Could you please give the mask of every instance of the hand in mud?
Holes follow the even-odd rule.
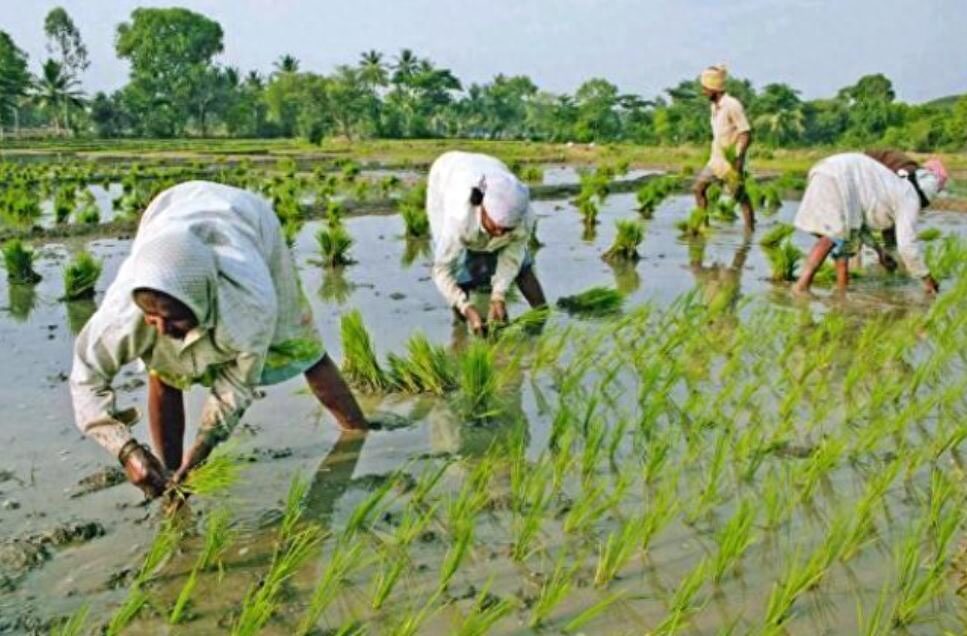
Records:
[[[935,279],[929,274],[923,278],[925,289],[928,294],[935,295],[939,293],[939,285]]]
[[[507,322],[507,314],[506,305],[503,300],[491,300],[488,316],[488,322],[499,324]]]
[[[146,447],[133,440],[122,448],[121,456],[123,460],[122,464],[128,480],[142,491],[149,500],[158,497],[163,494],[166,484],[165,470],[159,459]]]
[[[472,332],[477,335],[484,335],[485,329],[484,321],[477,309],[470,304],[464,311],[463,314],[466,319],[468,325]]]

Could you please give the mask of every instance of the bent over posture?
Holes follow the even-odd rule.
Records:
[[[946,184],[947,171],[938,159],[928,160],[923,167],[910,172],[903,168],[894,171],[881,159],[858,153],[843,153],[823,159],[810,170],[808,184],[794,221],[796,228],[813,234],[819,238],[808,258],[794,290],[801,293],[808,290],[817,271],[826,257],[832,253],[836,263],[838,290],[844,291],[848,282],[848,258],[856,253],[863,242],[870,242],[871,231],[885,232],[895,239],[897,250],[909,274],[921,279],[928,292],[936,292],[939,288],[923,260],[917,236],[918,214],[936,197]],[[881,261],[890,268],[891,259],[887,259],[881,248],[876,247]]]
[[[542,306],[546,303],[542,288],[533,270],[533,261],[528,249],[528,243],[537,222],[529,203],[529,191],[501,161],[486,155],[452,151],[443,154],[431,166],[428,182],[427,209],[434,248],[433,279],[441,293],[453,309],[465,318],[472,330],[480,334],[484,328],[484,320],[470,301],[468,291],[490,287],[491,292],[488,319],[493,322],[504,322],[507,318],[505,295],[514,282],[532,307]]]
[[[367,424],[356,401],[331,359],[325,352],[273,210],[266,201],[244,190],[201,181],[180,184],[157,195],[144,213],[130,252],[96,313],[78,336],[70,382],[77,426],[121,462],[130,480],[150,497],[161,495],[168,481],[168,471],[176,471],[172,479],[176,484],[230,434],[253,399],[256,386],[278,383],[303,372],[312,390],[344,430],[365,429]],[[163,462],[131,436],[124,412],[118,412],[112,380],[124,365],[139,358],[149,370],[148,411],[151,440]],[[196,383],[211,387],[194,444],[183,454],[185,418],[182,392]]]

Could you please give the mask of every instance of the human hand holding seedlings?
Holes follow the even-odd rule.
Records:
[[[507,315],[506,305],[505,301],[495,299],[491,301],[488,316],[488,322],[495,323],[506,323],[508,318]]]
[[[215,446],[205,438],[199,438],[185,454],[181,465],[171,478],[169,485],[176,487],[181,485],[186,479],[190,471],[203,462],[210,454]]]
[[[163,494],[167,481],[164,467],[154,454],[147,447],[132,439],[123,446],[118,456],[119,461],[123,467],[129,481],[143,491],[147,499],[153,499]]]
[[[468,305],[463,314],[472,332],[477,335],[484,335],[485,324],[483,318],[474,306]]]

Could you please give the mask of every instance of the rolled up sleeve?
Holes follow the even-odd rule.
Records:
[[[492,300],[504,301],[511,286],[519,274],[526,255],[528,239],[528,234],[524,232],[512,242],[498,252],[496,269],[491,282],[492,291],[491,296]]]

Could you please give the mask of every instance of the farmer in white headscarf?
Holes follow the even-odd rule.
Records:
[[[751,141],[751,127],[740,101],[726,92],[727,70],[723,64],[705,68],[700,77],[701,90],[710,102],[711,125],[713,137],[709,161],[697,177],[693,187],[696,204],[699,208],[706,209],[708,204],[706,192],[713,183],[721,183],[741,206],[746,230],[754,231],[755,220],[753,208],[745,190],[745,157]]]
[[[483,333],[485,321],[470,301],[468,291],[490,288],[489,322],[507,321],[506,294],[514,282],[532,307],[540,307],[546,303],[542,288],[534,272],[528,244],[536,223],[529,201],[529,190],[501,161],[486,155],[452,151],[441,155],[432,165],[428,178],[427,208],[434,249],[433,280],[450,306],[463,317],[474,332]]]
[[[233,431],[260,385],[273,384],[304,373],[310,387],[344,430],[363,430],[368,426],[357,402],[322,345],[276,216],[268,202],[241,189],[201,181],[184,183],[160,193],[146,209],[130,252],[98,310],[77,338],[70,383],[78,428],[120,460],[130,481],[152,498],[166,489],[169,471],[175,471],[171,481],[177,483]],[[162,462],[128,430],[136,411],[118,411],[112,380],[124,365],[140,358],[149,370],[148,415],[151,440]],[[195,383],[211,387],[194,444],[183,454],[185,418],[182,392]]]
[[[889,267],[889,262],[879,246],[875,244],[870,232],[885,232],[894,236],[897,250],[909,274],[921,279],[928,293],[937,293],[938,285],[925,264],[917,238],[917,223],[920,211],[931,203],[945,187],[948,173],[939,159],[928,160],[922,167],[911,170],[909,165],[893,171],[883,159],[859,153],[844,153],[831,156],[819,162],[810,170],[808,184],[794,221],[796,227],[819,237],[793,290],[803,294],[809,289],[816,272],[828,255],[832,254],[836,263],[838,290],[844,291],[848,283],[848,259],[865,243],[875,247],[883,263]]]

